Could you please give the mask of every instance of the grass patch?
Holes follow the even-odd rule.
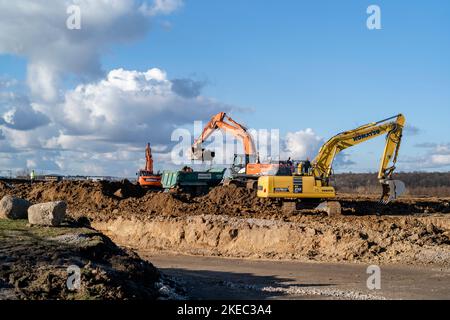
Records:
[[[0,232],[4,231],[5,230],[13,230],[11,229],[18,230],[25,230],[28,222],[27,220],[16,220],[4,219],[0,219]]]
[[[18,220],[0,219],[0,238],[10,237],[12,233],[13,234],[19,234],[24,235],[26,234],[32,237],[46,238],[58,236],[71,233],[75,233],[92,234],[97,233],[97,231],[90,229],[82,227],[61,226],[61,227],[34,226],[28,226],[28,220]]]

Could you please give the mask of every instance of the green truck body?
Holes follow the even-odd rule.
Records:
[[[163,171],[161,182],[164,189],[168,190],[176,188],[187,189],[208,189],[215,186],[219,185],[223,178],[225,173],[226,169],[212,169],[205,171],[190,172],[176,171]]]

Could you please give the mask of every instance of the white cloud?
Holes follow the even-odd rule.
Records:
[[[325,140],[316,134],[313,129],[307,127],[307,129],[294,132],[288,132],[284,140],[284,150],[281,155],[283,159],[290,157],[295,160],[303,160],[307,159],[312,160],[317,156],[320,149],[325,142]],[[355,164],[345,152],[341,152],[334,158],[333,167],[341,169],[350,167]]]
[[[53,101],[57,100],[58,96],[58,88],[60,80],[60,76],[59,74],[63,70],[59,70],[48,63],[40,62],[31,62],[28,67],[27,81],[33,95],[42,99],[45,101]]]
[[[146,3],[143,4],[140,9],[144,14],[151,16],[163,14],[166,15],[171,13],[177,10],[183,6],[183,0],[155,0],[153,4],[149,5]]]
[[[295,132],[290,132],[286,134],[285,143],[284,157],[291,157],[292,159],[303,160],[307,158],[311,160],[315,157],[318,151],[325,141],[315,133],[310,127],[306,129]]]
[[[49,119],[43,114],[35,110],[30,106],[26,107],[20,106],[22,107],[14,107],[2,115],[3,125],[9,128],[20,130],[31,130],[49,123]]]
[[[19,82],[15,79],[13,79],[6,77],[0,77],[0,90],[5,89],[5,88],[8,89],[17,85],[18,83]]]
[[[399,159],[399,161],[406,170],[437,169],[441,169],[450,166],[450,143],[442,144],[426,142],[428,143],[424,143],[416,144],[416,148],[426,149],[425,153],[420,155],[410,156],[404,156]]]
[[[49,123],[49,118],[35,108],[34,104],[31,104],[27,97],[22,94],[18,94],[10,92],[4,92],[0,94],[0,125],[3,125],[7,128],[19,130],[31,130]]]
[[[102,80],[80,85],[64,94],[64,100],[59,104],[32,104],[26,112],[10,107],[2,117],[4,134],[11,148],[26,151],[33,151],[40,156],[32,159],[25,166],[37,168],[41,165],[54,170],[59,169],[71,173],[86,172],[86,168],[103,168],[99,171],[91,174],[115,173],[120,174],[129,174],[130,170],[136,170],[144,160],[144,146],[148,142],[155,146],[154,151],[166,151],[171,142],[171,132],[178,127],[192,124],[196,119],[205,121],[219,111],[229,111],[231,107],[201,95],[193,97],[185,97],[174,92],[173,85],[164,71],[156,67],[147,71],[139,71],[119,69],[113,70]],[[19,104],[18,95],[11,94]],[[38,126],[41,115],[45,121]],[[25,97],[21,103],[27,102]]]
[[[28,61],[28,83],[32,93],[37,97],[49,101],[55,101],[58,97],[61,77],[69,74],[73,74],[83,79],[97,77],[102,74],[100,62],[100,57],[112,44],[131,41],[145,35],[149,28],[149,20],[139,9],[144,1],[132,0],[79,0],[74,3],[80,6],[81,12],[81,30],[69,30],[66,26],[66,21],[69,16],[65,10],[73,1],[52,0],[46,1],[23,0],[19,1],[0,1],[0,54],[11,54],[25,57]],[[154,6],[163,8],[164,4],[157,1]]]
[[[431,163],[437,166],[445,166],[450,165],[450,154],[444,155],[440,154],[436,154],[431,156]]]
[[[439,154],[446,155],[450,155],[450,144],[440,144],[435,147],[435,152]]]
[[[403,131],[406,134],[404,135],[415,136],[421,133],[421,130],[417,127],[413,125],[409,124],[406,124]]]
[[[201,91],[205,85],[206,83],[203,81],[195,81],[197,80],[182,78],[184,79],[173,79],[171,80],[172,84],[172,90],[179,95],[186,98],[194,98],[200,95]]]
[[[123,159],[139,152],[139,159],[143,159],[141,147],[148,141],[157,140],[161,150],[166,149],[172,127],[198,119],[209,118],[210,114],[229,107],[200,95],[200,88],[191,96],[178,94],[164,72],[157,68],[142,72],[119,69],[111,71],[105,79],[100,60],[101,56],[113,45],[132,41],[144,37],[151,25],[149,15],[168,14],[184,5],[180,0],[157,0],[153,1],[135,0],[92,0],[8,1],[0,0],[0,54],[9,54],[24,57],[27,61],[27,88],[15,88],[16,92],[8,92],[18,83],[2,77],[0,81],[0,158],[5,166],[22,167],[26,166],[52,170],[60,169],[68,172],[96,170],[100,173],[110,170],[120,174],[122,169],[113,167],[112,155],[121,154]],[[70,30],[66,27],[67,7],[74,4],[81,7],[81,30]],[[83,83],[72,90],[65,90],[62,84],[67,75]],[[123,167],[133,168],[133,163],[127,163]]]
[[[429,158],[424,161],[424,164],[433,167],[438,167],[449,166],[450,164],[450,144],[436,144],[435,146],[428,151],[428,153],[425,158]]]
[[[97,141],[102,141],[112,143],[144,143],[149,140],[155,144],[167,144],[170,140],[170,135],[175,127],[198,120],[207,119],[213,114],[231,108],[211,99],[200,96],[193,98],[186,98],[177,94],[172,91],[172,84],[164,71],[154,68],[145,72],[131,71],[121,69],[113,70],[108,74],[107,78],[98,82],[79,86],[73,90],[66,93],[64,104],[60,107],[61,111],[57,118],[63,129],[63,134],[67,136],[85,136]]]

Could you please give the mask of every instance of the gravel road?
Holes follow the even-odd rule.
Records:
[[[380,266],[381,274],[381,290],[368,290],[367,285],[367,280],[370,275],[366,273],[368,264],[346,264],[308,263],[288,261],[251,260],[175,255],[156,255],[140,251],[140,255],[145,259],[149,259],[154,265],[185,288],[187,296],[193,299],[340,299],[355,299],[359,300],[378,299],[450,299],[450,270],[445,268],[425,267],[417,267],[398,265]]]

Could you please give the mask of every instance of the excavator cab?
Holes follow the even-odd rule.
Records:
[[[234,156],[233,163],[231,167],[231,172],[234,174],[244,174],[246,173],[247,165],[250,163],[255,163],[257,162],[257,158],[256,156],[241,154],[235,154]]]
[[[156,175],[153,171],[153,162],[151,150],[150,145],[150,143],[148,143],[145,151],[146,159],[146,164],[145,169],[141,169],[137,174],[138,178],[138,183],[141,187],[150,188],[161,188],[161,176],[158,172]]]
[[[141,187],[148,188],[161,188],[161,177],[160,173],[156,174],[151,171],[145,170],[139,170],[138,174],[137,172],[138,178],[138,183]]]
[[[291,176],[296,173],[296,169],[294,165],[294,162],[289,159],[290,160],[284,160],[278,161],[278,169],[276,175],[279,176]]]
[[[296,175],[303,176],[307,176],[311,175],[311,171],[312,167],[311,162],[308,160],[310,159],[308,159],[304,160],[296,161],[294,167],[294,174]]]

